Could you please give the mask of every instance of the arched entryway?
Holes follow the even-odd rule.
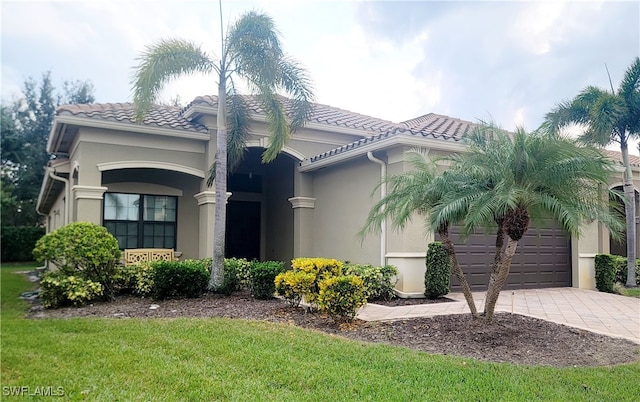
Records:
[[[626,237],[623,233],[623,237],[619,239],[615,239],[611,236],[609,242],[610,248],[610,254],[623,256],[627,256],[626,241]],[[638,218],[640,211],[640,194],[636,189],[635,194],[635,200],[636,222],[636,256],[638,256],[638,252],[640,243],[640,227],[638,224]],[[624,219],[624,204],[622,200],[618,200],[619,207],[623,214],[622,219]],[[619,185],[612,189],[618,191],[623,194],[623,186]]]
[[[273,162],[266,164],[261,163],[263,148],[249,148],[242,162],[228,178],[228,191],[232,193],[227,204],[226,248],[225,255],[231,257],[264,260],[288,261],[293,258],[294,241],[293,236],[293,211],[288,199],[294,196],[294,171],[298,161],[286,153],[281,153]]]

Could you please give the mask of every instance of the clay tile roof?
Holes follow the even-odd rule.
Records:
[[[309,158],[312,163],[341,153],[397,135],[419,136],[442,140],[453,141],[459,141],[477,125],[467,121],[442,115],[432,114],[428,114],[397,124],[395,124],[378,134],[368,137]]]
[[[618,161],[622,166],[622,156],[621,152],[612,150],[604,150],[604,153],[608,156],[615,161]],[[631,165],[632,166],[636,167],[640,167],[640,157],[635,155],[630,154],[629,157]]]
[[[412,134],[437,139],[441,139],[459,141],[476,126],[476,124],[447,116],[430,113],[401,123],[401,124],[407,127]]]
[[[135,124],[135,111],[133,103],[96,103],[94,104],[62,105],[57,110],[57,115],[70,115],[95,119]],[[193,131],[206,133],[208,130],[205,126],[188,120],[183,117],[180,112],[182,108],[173,106],[153,105],[142,123],[142,125]]]
[[[317,123],[340,127],[350,128],[376,132],[384,132],[399,127],[399,125],[390,121],[356,113],[323,104],[314,103],[309,122],[313,123]],[[217,107],[217,96],[199,96],[194,99],[183,111],[194,105],[205,104],[212,107]],[[259,114],[265,113],[257,97],[253,96],[242,96],[252,112]],[[288,99],[282,99],[286,102]]]

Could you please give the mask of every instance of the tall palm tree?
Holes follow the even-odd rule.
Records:
[[[242,157],[248,137],[248,109],[242,96],[238,96],[233,79],[238,78],[245,81],[265,111],[270,138],[269,144],[262,156],[263,163],[274,160],[294,130],[303,125],[311,113],[313,93],[310,82],[303,68],[283,52],[277,30],[273,21],[268,15],[252,11],[243,15],[222,35],[221,52],[219,58],[212,57],[191,42],[180,39],[162,40],[148,47],[140,56],[133,82],[134,100],[137,110],[137,118],[141,121],[157,98],[164,84],[177,77],[192,73],[216,73],[218,90],[216,150],[209,183],[215,178],[215,220],[213,265],[209,287],[214,290],[222,287],[225,243],[227,176],[228,168],[237,164]],[[279,96],[278,92],[285,93],[290,99]],[[220,9],[220,24],[222,33],[222,13]],[[213,140],[210,149],[214,147]]]
[[[610,210],[609,196],[614,194],[608,190],[608,182],[614,171],[614,165],[598,148],[579,146],[569,139],[541,134],[529,134],[519,128],[512,136],[491,125],[483,125],[477,127],[471,135],[467,137],[468,151],[451,157],[451,171],[463,179],[455,190],[444,195],[440,203],[431,209],[431,227],[437,227],[444,222],[450,222],[464,215],[462,222],[464,234],[492,227],[497,229],[496,246],[496,255],[491,271],[484,311],[488,323],[492,321],[499,294],[506,281],[518,243],[527,231],[532,219],[544,221],[552,218],[568,233],[579,237],[581,227],[586,223],[595,220],[602,222],[616,234],[624,226]]]
[[[416,214],[420,214],[425,220],[425,225],[429,225],[429,213],[432,208],[440,203],[444,195],[455,188],[458,184],[459,177],[451,175],[450,171],[438,176],[437,160],[430,159],[428,154],[419,149],[414,149],[406,153],[407,159],[413,169],[401,175],[390,176],[382,180],[391,190],[371,208],[365,223],[359,234],[362,239],[370,232],[379,232],[382,228],[382,224],[387,218],[391,219],[392,227],[397,230],[402,230],[406,225]],[[463,218],[460,216],[441,223],[435,230],[440,236],[449,256],[453,273],[460,282],[464,295],[473,317],[477,317],[477,311],[470,287],[456,257],[454,245],[449,235],[449,225]]]
[[[582,142],[605,147],[613,143],[619,143],[625,170],[624,177],[627,253],[628,261],[626,286],[631,287],[636,286],[635,269],[636,252],[635,201],[635,192],[632,180],[631,164],[629,160],[628,143],[630,139],[640,137],[640,58],[636,57],[625,73],[617,92],[611,87],[611,92],[592,86],[583,89],[574,99],[560,103],[552,111],[547,114],[543,128],[555,132],[570,124],[580,124],[586,127],[584,134],[579,138]]]

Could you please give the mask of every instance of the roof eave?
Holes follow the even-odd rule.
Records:
[[[300,172],[311,172],[326,167],[342,163],[365,155],[369,152],[378,151],[398,146],[409,146],[429,148],[446,151],[459,152],[465,150],[465,145],[459,141],[447,141],[431,139],[403,134],[396,134],[384,139],[367,144],[330,156],[322,158],[320,160],[313,162],[309,159],[304,160],[298,168]]]
[[[69,125],[125,131],[168,136],[190,139],[205,140],[209,140],[209,132],[200,132],[189,130],[182,128],[170,128],[155,126],[103,120],[93,118],[69,115],[57,115],[54,121],[54,125],[51,132],[47,146],[48,153],[55,153],[59,144],[56,143],[59,139],[65,125]]]

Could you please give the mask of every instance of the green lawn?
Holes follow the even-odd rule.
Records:
[[[21,317],[28,304],[17,299],[18,294],[31,286],[23,276],[15,274],[20,268],[3,266],[1,272],[1,382],[4,401],[12,387],[26,386],[32,394],[48,389],[54,392],[64,391],[65,399],[101,401],[128,400],[161,401],[238,400],[280,401],[355,400],[391,401],[408,400],[548,400],[560,401],[579,400],[632,401],[640,394],[640,363],[612,367],[563,369],[482,363],[467,359],[431,355],[402,348],[364,344],[284,325],[221,319],[68,319],[27,320]]]
[[[620,294],[624,296],[639,298],[640,298],[640,288],[627,288],[623,286],[618,286],[613,290]]]

